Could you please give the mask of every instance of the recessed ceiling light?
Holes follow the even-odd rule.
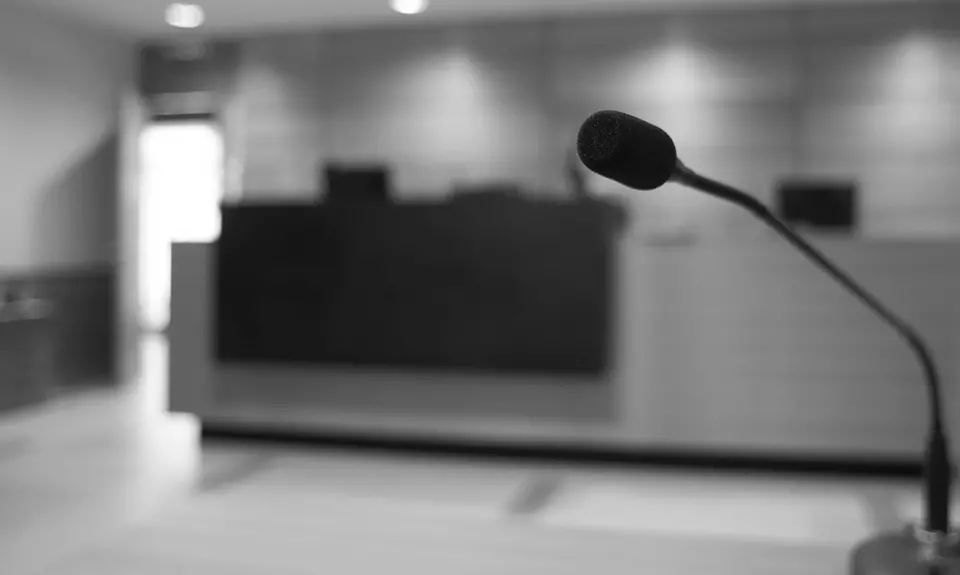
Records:
[[[179,28],[196,28],[204,24],[205,16],[203,9],[199,6],[193,4],[173,3],[168,6],[166,12],[166,20],[169,25]]]
[[[421,13],[426,10],[428,4],[428,0],[391,0],[391,6],[393,10],[401,14],[408,15],[413,15]]]

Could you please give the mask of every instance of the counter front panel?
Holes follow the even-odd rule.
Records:
[[[220,363],[323,364],[559,373],[601,373],[607,365],[612,292],[611,240],[603,211],[596,205],[506,201],[502,202],[428,205],[233,206],[224,208],[222,234],[216,246],[216,354]]]

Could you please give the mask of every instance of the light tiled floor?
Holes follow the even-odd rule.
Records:
[[[194,420],[163,413],[163,347],[157,342],[145,343],[142,378],[121,390],[68,396],[44,408],[0,420],[0,550],[3,575],[299,574],[304,573],[582,573],[587,570],[609,573],[844,573],[848,548],[870,533],[916,514],[918,497],[914,485],[679,474],[632,470],[578,469],[570,466],[440,460],[231,445],[209,445],[201,451]],[[541,493],[534,505],[517,505],[532,485]]]
[[[871,534],[875,528],[861,501],[855,494],[801,493],[790,494],[788,488],[730,489],[716,489],[693,486],[678,488],[669,484],[640,487],[615,483],[598,483],[565,490],[543,514],[543,523],[556,527],[567,527],[642,534],[672,534],[678,536],[712,537],[717,539],[795,544],[852,545]]]

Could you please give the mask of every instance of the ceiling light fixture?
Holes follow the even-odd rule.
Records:
[[[413,15],[421,13],[426,10],[428,4],[428,0],[391,0],[391,6],[393,10],[401,14],[408,15]]]
[[[168,6],[166,10],[166,20],[169,25],[179,28],[196,28],[202,25],[205,20],[205,15],[203,9],[199,6],[193,4],[173,3]]]

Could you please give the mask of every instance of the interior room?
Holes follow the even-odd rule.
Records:
[[[350,0],[193,0],[12,0],[0,4],[0,443],[0,553],[3,575],[403,573],[819,573],[865,575],[960,573],[959,495],[951,479],[960,441],[960,4],[949,0]]]

